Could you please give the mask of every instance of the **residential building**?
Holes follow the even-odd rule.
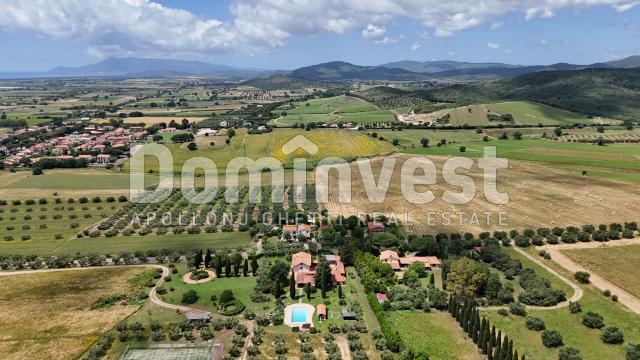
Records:
[[[380,261],[384,263],[389,264],[395,272],[402,272],[412,264],[417,262],[424,264],[425,269],[429,270],[432,268],[439,268],[441,263],[437,257],[429,256],[422,257],[414,256],[400,257],[397,252],[390,250],[386,250],[381,252],[379,256]]]

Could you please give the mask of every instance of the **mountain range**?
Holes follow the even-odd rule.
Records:
[[[212,64],[206,62],[198,61],[163,59],[117,58],[112,58],[97,63],[76,67],[57,67],[48,71],[46,75],[53,76],[71,76],[75,77],[84,76],[163,76],[172,75],[176,76],[181,75],[212,75],[246,77],[261,76],[272,72],[262,69],[254,69],[238,68],[229,66]]]
[[[388,63],[377,66],[360,66],[338,61],[309,66],[297,69],[289,73],[291,77],[309,80],[322,81],[357,80],[384,80],[395,81],[418,80],[464,77],[508,77],[542,71],[553,71],[576,70],[595,68],[629,68],[640,67],[640,56],[632,56],[625,59],[603,63],[597,63],[586,65],[581,65],[562,63],[547,65],[526,66],[497,63],[474,63],[450,61],[403,61]]]
[[[283,76],[308,81],[378,80],[399,81],[408,81],[465,77],[494,78],[509,77],[542,71],[578,70],[592,68],[629,68],[640,67],[640,54],[615,61],[585,65],[562,63],[550,65],[525,66],[500,63],[479,63],[448,61],[404,61],[392,62],[374,66],[362,66],[340,61],[335,61],[303,67],[290,71],[232,67],[199,61],[160,59],[114,58],[87,65],[75,67],[56,67],[46,72],[28,73],[0,73],[0,78],[39,77],[77,77],[110,76],[145,77],[176,76],[216,76],[240,79],[262,78],[275,75],[281,83]]]

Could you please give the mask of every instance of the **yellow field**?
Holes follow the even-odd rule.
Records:
[[[88,349],[102,334],[111,329],[120,321],[136,311],[139,306],[129,305],[115,305],[110,308],[91,310],[91,306],[99,297],[127,293],[133,290],[128,280],[142,272],[142,268],[117,268],[109,269],[67,271],[33,274],[0,278],[0,353],[5,360],[60,359],[75,359]]]

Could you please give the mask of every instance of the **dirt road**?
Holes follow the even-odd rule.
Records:
[[[575,262],[563,253],[562,250],[573,249],[590,249],[622,246],[635,245],[640,245],[640,238],[630,239],[611,241],[605,243],[595,242],[569,244],[547,245],[536,248],[540,250],[544,249],[550,254],[552,260],[564,268],[573,273],[580,271],[588,272],[590,275],[590,283],[600,290],[610,290],[613,296],[617,294],[619,302],[636,314],[640,314],[640,299],[602,277],[596,273]]]
[[[550,307],[532,306],[526,306],[527,309],[536,310],[553,310],[568,307],[571,302],[576,302],[580,300],[584,295],[583,290],[579,286],[563,276],[556,271],[545,264],[537,258],[529,254],[525,251],[517,247],[513,248],[519,253],[535,263],[570,286],[574,292],[572,296],[567,300]],[[508,309],[507,305],[502,307],[492,307],[482,308],[485,310],[498,310],[502,308]]]

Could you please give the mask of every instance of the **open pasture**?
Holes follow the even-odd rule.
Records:
[[[434,121],[447,115],[449,116],[448,123],[441,122],[442,125],[463,126],[461,125],[480,126],[501,124],[508,125],[512,124],[521,125],[562,125],[585,124],[614,123],[619,123],[619,121],[601,118],[590,118],[586,116],[546,105],[527,101],[510,101],[495,103],[467,105],[419,115],[419,119]],[[500,117],[508,114],[512,115],[513,120],[500,119]]]
[[[588,249],[562,250],[562,252],[574,261],[580,264],[621,288],[640,298],[640,275],[638,267],[638,259],[640,259],[640,246],[634,245],[629,246],[611,247],[606,247],[594,249]]]
[[[390,312],[390,319],[407,345],[417,352],[421,352],[428,355],[431,360],[480,360],[484,358],[478,351],[474,344],[470,341],[459,327],[456,321],[447,313],[436,312],[432,313],[400,311]],[[419,334],[424,334],[424,336],[415,336]]]
[[[528,140],[498,140],[486,142],[461,142],[451,143],[441,146],[433,146],[408,149],[403,151],[411,154],[478,157],[483,156],[485,146],[496,146],[497,157],[519,160],[533,161],[551,164],[581,166],[587,169],[593,168],[608,169],[613,169],[633,172],[638,170],[638,156],[640,152],[640,144],[618,144],[603,146],[599,146],[591,144],[578,144],[557,142],[548,140],[532,139]],[[460,152],[460,146],[465,146],[465,152]]]
[[[108,297],[116,295],[135,296],[141,290],[140,285],[134,278],[142,278],[140,274],[145,271],[140,268],[103,268],[105,269],[87,270],[61,271],[5,277],[0,278],[0,351],[3,359],[12,360],[47,359],[77,359],[104,333],[112,329],[119,322],[139,309],[137,305],[114,305],[110,307],[91,310],[91,306],[101,297]]]

